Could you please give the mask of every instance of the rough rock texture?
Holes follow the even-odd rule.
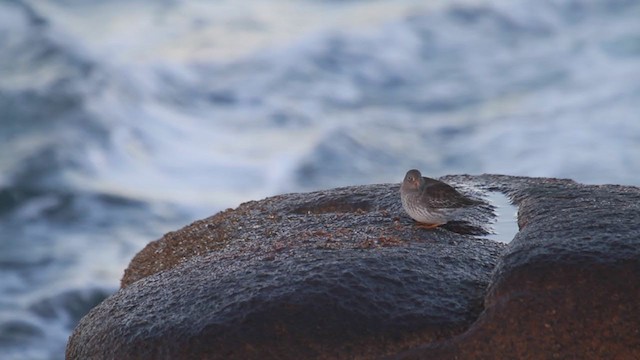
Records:
[[[454,338],[428,344],[396,357],[405,359],[419,358],[426,359],[494,359],[498,358],[537,359],[640,359],[640,188],[612,185],[589,186],[561,180],[513,179],[491,176],[467,178],[509,193],[519,206],[518,219],[520,230],[496,269],[485,302],[485,310],[468,331]],[[454,177],[458,181],[465,181],[460,177]]]
[[[479,232],[479,227],[472,224],[454,224],[445,229],[429,231],[418,228],[401,208],[398,184],[360,186],[303,194],[288,194],[242,205],[186,227],[150,244],[133,259],[122,281],[122,289],[88,314],[79,324],[70,342],[67,355],[69,359],[102,358],[130,359],[255,358],[319,358],[372,357],[382,354],[393,354],[417,345],[462,333],[480,314],[491,273],[506,245],[464,234],[470,229]],[[492,207],[478,208],[478,219],[492,216]]]
[[[477,197],[477,191],[488,190],[506,192],[519,206],[519,232],[509,247],[471,234],[482,234],[482,223],[455,224],[433,231],[417,228],[401,209],[397,185],[371,185],[329,190],[315,193],[283,195],[241,205],[173,232],[148,245],[133,259],[122,280],[122,289],[84,316],[71,337],[67,349],[67,359],[360,358],[384,357],[437,359],[522,358],[640,358],[640,189],[634,187],[581,185],[569,180],[482,175],[446,177],[447,182],[462,185],[461,190]],[[490,206],[480,208],[474,221],[486,222],[493,213]]]

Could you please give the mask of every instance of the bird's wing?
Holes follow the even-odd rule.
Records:
[[[443,182],[433,179],[425,177],[424,187],[421,192],[421,200],[425,203],[432,207],[441,208],[457,208],[472,205],[476,203],[475,201],[464,196],[451,186]]]

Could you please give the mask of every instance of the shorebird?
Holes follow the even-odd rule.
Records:
[[[480,201],[468,198],[449,185],[441,181],[422,176],[419,170],[413,169],[407,172],[400,189],[402,205],[404,209],[411,218],[420,223],[419,226],[428,229],[432,229],[445,224],[450,221],[455,219],[468,208],[474,205],[482,204]]]

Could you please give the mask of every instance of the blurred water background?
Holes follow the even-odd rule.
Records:
[[[242,202],[279,193],[305,191],[347,185],[401,181],[407,168],[419,168],[427,177],[459,173],[495,173],[572,178],[585,183],[640,184],[640,1],[594,0],[415,1],[411,0],[332,1],[328,0],[158,1],[6,0],[0,3],[0,359],[63,359],[66,340],[79,318],[117,288],[124,269],[137,250],[166,232]]]

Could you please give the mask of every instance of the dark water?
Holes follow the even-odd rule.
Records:
[[[79,318],[115,289],[130,258],[148,242],[173,229],[244,201],[281,193],[346,185],[400,181],[408,168],[419,168],[426,176],[485,172],[535,176],[569,177],[587,183],[640,184],[640,1],[464,1],[456,2],[386,1],[322,1],[248,0],[243,3],[48,1],[7,1],[0,3],[0,355],[4,359],[62,359],[67,337]]]

